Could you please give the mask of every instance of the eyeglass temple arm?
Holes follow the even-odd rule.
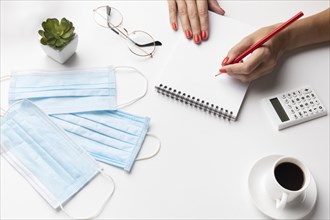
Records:
[[[139,47],[142,47],[155,46],[153,45],[157,46],[161,46],[163,44],[159,41],[155,41],[145,44],[139,44],[130,39],[135,45]]]
[[[119,32],[115,30],[115,29],[110,26],[110,19],[111,7],[107,5],[106,7],[107,15],[107,24],[109,28],[117,34],[119,35]]]

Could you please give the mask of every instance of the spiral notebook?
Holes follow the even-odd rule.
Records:
[[[167,98],[171,98],[181,103],[208,113],[212,115],[232,121],[236,120],[243,99],[248,88],[248,84],[245,84],[225,74],[215,77],[219,70],[222,61],[226,56],[229,49],[241,40],[245,36],[256,30],[254,28],[233,19],[218,15],[213,13],[209,13],[210,25],[210,35],[208,40],[196,46],[192,40],[181,39],[167,62],[155,86],[157,92]]]

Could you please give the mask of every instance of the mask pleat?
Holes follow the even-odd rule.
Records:
[[[73,133],[70,133],[70,137],[75,141],[81,145],[87,152],[97,160],[105,163],[113,165],[119,167],[123,167],[126,165],[126,161],[130,159],[131,152],[125,151],[111,147],[105,145],[99,142],[96,142],[87,138],[78,135]]]
[[[63,167],[58,164],[43,150],[34,142],[30,140],[30,138],[18,127],[9,122],[10,127],[6,126],[3,127],[5,136],[3,142],[7,146],[16,146],[10,149],[9,149],[13,154],[18,155],[18,159],[27,167],[32,167],[31,172],[43,178],[38,179],[42,182],[47,181],[52,181],[60,184],[55,184],[49,187],[49,190],[52,191],[51,187],[54,187],[54,190],[62,190],[66,187],[70,185],[74,180],[74,176],[67,172]],[[43,174],[44,170],[39,168],[42,167],[51,172],[44,173]],[[9,140],[6,136],[10,135],[13,138]],[[25,139],[29,140],[29,145],[23,140]],[[57,187],[65,187],[62,189]],[[13,134],[8,134],[9,131]],[[13,131],[12,127],[16,129]],[[11,141],[15,139],[14,143]],[[20,151],[19,155],[16,153]]]
[[[66,112],[78,112],[89,111],[97,109],[115,109],[116,103],[116,96],[93,96],[77,97],[73,97],[67,96],[69,97],[60,97],[38,98],[34,98],[28,99],[37,105],[42,109],[49,114],[56,114]]]
[[[109,68],[104,68],[85,70],[58,71],[41,71],[21,72],[17,72],[12,74],[14,81],[12,81],[16,88],[26,88],[45,87],[58,86],[58,85],[70,87],[80,85],[96,85],[113,82],[115,79],[112,73],[111,75],[112,69],[110,66]]]
[[[63,130],[56,125],[52,120],[29,101],[20,101],[12,106],[1,121],[1,144],[3,155],[31,184],[55,209],[66,201],[76,193],[96,175],[99,171],[96,163],[86,152],[72,141]]]
[[[15,100],[20,99],[24,99],[29,98],[27,99],[36,98],[59,97],[76,96],[113,96],[116,94],[116,90],[107,88],[105,89],[69,89],[53,90],[35,91],[31,91],[17,92],[13,94],[8,94]]]
[[[135,115],[116,110],[117,111],[98,111],[69,114],[61,114],[51,115],[51,118],[61,127],[79,144],[91,154],[95,159],[124,169],[130,171],[133,164],[142,145],[149,127],[149,118],[136,116]]]
[[[101,111],[97,112],[93,112],[85,113],[74,114],[76,115],[104,125],[112,128],[117,129],[131,135],[139,136],[141,131],[141,125],[148,123],[148,119],[147,118],[143,118],[143,120],[134,120],[131,114],[123,114],[122,111],[116,111],[116,114],[113,114],[113,112],[107,111]],[[134,116],[138,118],[140,117],[136,116]]]
[[[111,66],[107,68],[98,68],[81,70],[59,71],[55,71],[51,72],[47,71],[39,71],[21,72],[13,73],[11,78],[8,97],[10,105],[19,100],[29,99],[48,114],[65,113],[70,113],[86,111],[115,109],[117,105],[116,98],[116,82],[114,70]]]
[[[109,147],[115,148],[122,151],[126,151],[129,152],[135,145],[132,144],[135,142],[131,143],[127,142],[123,140],[119,139],[118,134],[114,135],[111,136],[111,131],[107,128],[100,129],[100,124],[94,123],[95,124],[89,123],[88,122],[88,121],[79,120],[81,121],[73,120],[72,119],[78,118],[68,114],[67,117],[61,118],[53,115],[53,118],[59,119],[54,122],[58,123],[63,128],[67,131],[74,134],[82,136],[93,141],[98,142]],[[117,135],[117,138],[113,137]],[[129,138],[125,137],[123,138],[127,139]],[[134,138],[137,139],[137,137]]]

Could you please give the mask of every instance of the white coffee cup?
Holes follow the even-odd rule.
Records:
[[[271,199],[275,200],[277,209],[284,209],[287,203],[293,202],[296,198],[304,193],[310,183],[310,172],[308,168],[301,162],[298,159],[290,157],[284,156],[275,161],[275,162],[267,174],[265,182],[267,191]]]

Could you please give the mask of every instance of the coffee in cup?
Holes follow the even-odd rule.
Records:
[[[283,156],[276,161],[268,172],[265,183],[266,185],[266,189],[271,199],[275,200],[276,204],[276,208],[281,209],[285,208],[286,204],[295,200],[298,196],[303,194],[306,189],[309,185],[310,181],[310,173],[307,167],[301,162],[297,158]]]

